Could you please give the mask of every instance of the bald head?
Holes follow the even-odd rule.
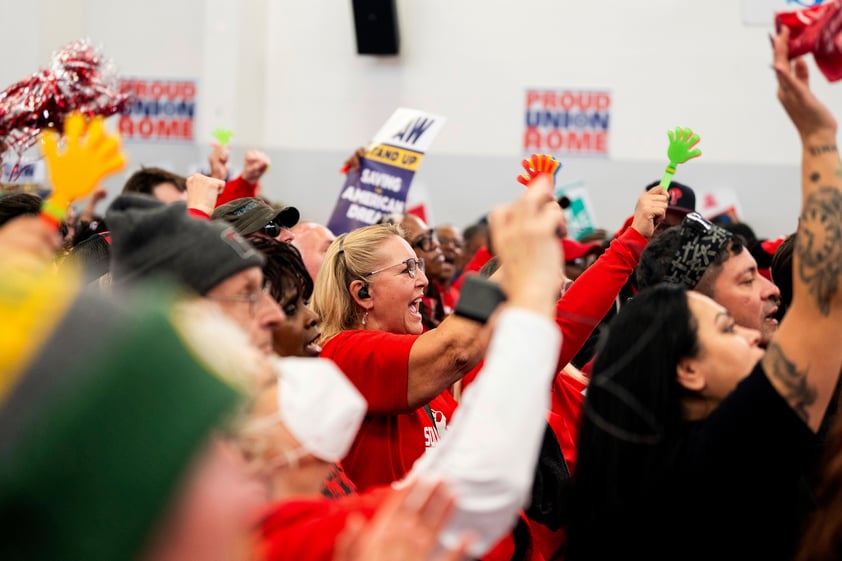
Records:
[[[336,237],[330,229],[316,222],[310,221],[301,221],[291,228],[296,238],[291,242],[300,252],[306,268],[312,279],[315,280],[318,271],[330,244]]]

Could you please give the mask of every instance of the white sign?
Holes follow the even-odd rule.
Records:
[[[2,167],[2,176],[0,176],[0,183],[15,184],[44,184],[46,177],[46,171],[44,161],[40,160],[29,162],[16,162],[17,158],[8,158],[4,160]]]
[[[413,109],[403,108],[398,108],[389,118],[372,140],[374,144],[383,144],[420,152],[426,152],[432,141],[444,125],[447,118],[441,116]]]

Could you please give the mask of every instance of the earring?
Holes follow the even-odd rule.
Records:
[[[369,313],[368,311],[365,311],[364,316],[363,314],[361,322],[364,327],[367,323],[367,321]]]

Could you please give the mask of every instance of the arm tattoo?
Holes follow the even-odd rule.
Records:
[[[809,147],[809,151],[812,156],[818,156],[822,154],[828,153],[832,153],[837,152],[837,145],[820,145],[822,146]]]
[[[814,297],[819,310],[825,317],[830,314],[830,303],[838,289],[840,273],[842,273],[842,193],[833,187],[822,187],[816,192],[810,194],[804,204],[804,208],[800,218],[795,252],[799,259],[798,273],[810,295]]]
[[[776,379],[782,383],[785,390],[782,395],[787,402],[805,423],[809,423],[809,416],[805,408],[816,401],[816,389],[807,382],[807,371],[799,372],[792,361],[788,359],[779,345],[773,342],[768,347],[764,361],[764,367],[770,377]]]

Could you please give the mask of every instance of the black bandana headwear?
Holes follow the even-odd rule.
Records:
[[[733,238],[732,233],[708,221],[696,212],[687,214],[680,227],[680,245],[673,256],[669,273],[665,276],[664,281],[669,283],[682,285],[689,289],[694,289],[707,269],[722,250]]]

